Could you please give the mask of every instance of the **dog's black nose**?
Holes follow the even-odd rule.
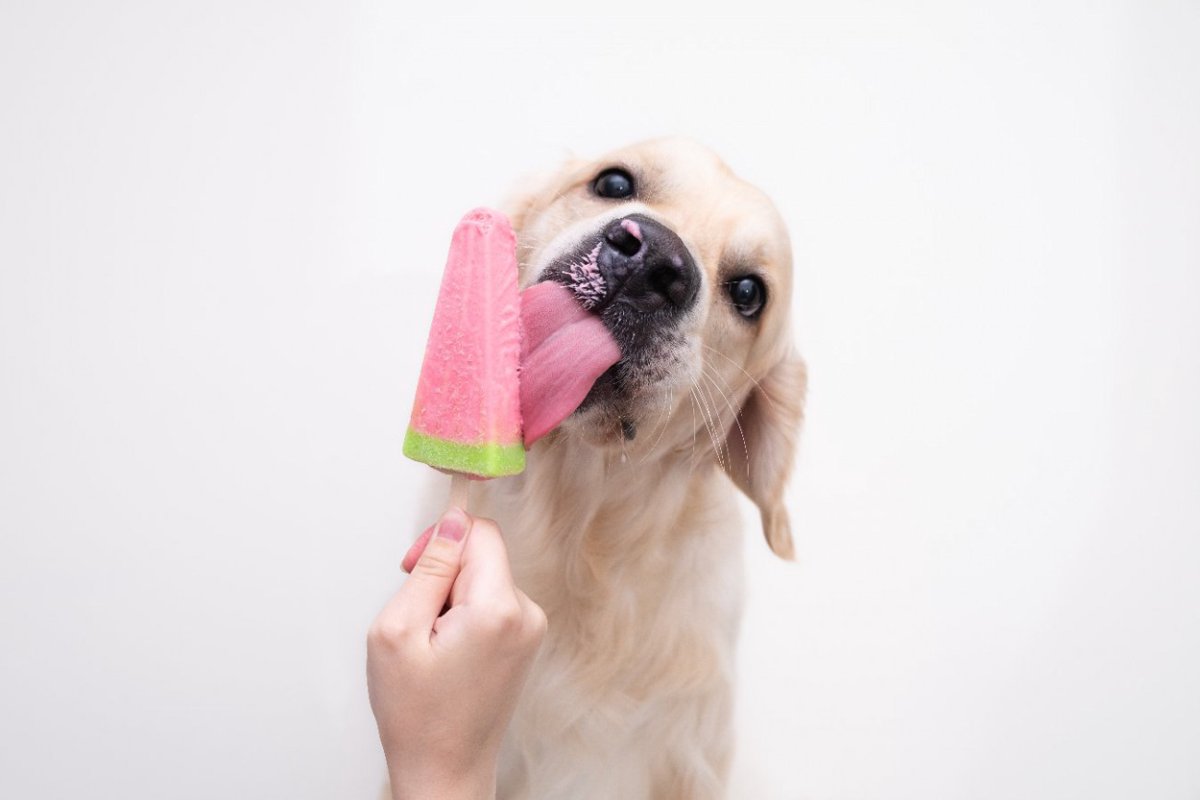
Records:
[[[624,301],[643,311],[667,310],[686,311],[695,303],[700,283],[699,271],[682,240],[669,228],[643,215],[636,214],[613,221],[604,230],[597,263],[610,288],[611,299]]]

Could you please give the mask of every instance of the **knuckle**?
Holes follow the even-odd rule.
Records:
[[[507,637],[519,631],[521,627],[522,617],[519,605],[515,601],[511,602],[497,602],[489,606],[481,621],[483,628],[490,634],[502,637]]]
[[[543,640],[548,628],[548,619],[546,614],[542,608],[531,601],[526,616],[526,630],[530,640],[535,643],[539,643]]]
[[[548,618],[544,609],[521,590],[517,588],[516,592],[518,601],[522,610],[525,629],[539,638],[545,633],[548,627]]]
[[[413,574],[420,573],[432,578],[443,579],[452,579],[458,571],[458,565],[456,555],[445,542],[436,541],[429,544],[414,568]]]
[[[380,618],[374,621],[368,630],[367,639],[368,649],[374,649],[391,650],[397,647],[407,634],[405,626],[394,620]]]
[[[483,517],[478,517],[474,518],[473,534],[481,529],[486,531],[489,535],[491,534],[500,535],[500,530],[499,525],[494,519]]]
[[[545,611],[531,601],[522,615],[521,626],[521,643],[531,649],[538,649],[546,635],[548,624]]]

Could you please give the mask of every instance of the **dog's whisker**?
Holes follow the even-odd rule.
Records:
[[[735,405],[732,400],[731,396],[737,393],[730,384],[713,366],[702,361],[700,365],[702,373],[712,385],[722,396],[730,413],[736,418],[741,408]],[[720,389],[724,385],[724,390]]]
[[[697,393],[697,398],[700,402],[705,421],[705,427],[713,447],[718,462],[724,469],[724,461],[719,440],[719,432],[715,414],[716,410],[714,405],[710,405],[711,400],[703,386],[693,379],[693,384]]]
[[[752,385],[758,390],[761,397],[774,409],[774,404],[771,399],[768,392],[764,390],[759,380],[756,379],[739,364],[727,355],[705,343],[699,343],[708,351],[720,356],[730,363],[749,379]]]
[[[743,366],[726,354],[715,348],[705,342],[701,341],[700,345],[709,352],[719,356],[727,361],[731,364],[750,380],[756,387],[760,386],[759,381],[747,372]]]
[[[715,437],[720,431],[720,414],[713,397],[707,386],[706,380],[702,370],[696,375],[696,387],[700,397],[704,401],[704,405],[708,413],[708,418],[710,425],[710,431],[714,436],[714,445],[716,444]]]
[[[701,371],[699,375],[702,381],[701,385],[709,400],[713,414],[714,444],[717,450],[718,460],[722,467],[726,467],[729,462],[728,446],[726,434],[726,427],[723,423],[721,412],[711,389],[719,389],[705,373],[703,363],[701,363]]]
[[[692,416],[692,427],[693,435],[691,453],[693,464],[694,462],[695,454],[696,432],[696,411],[694,394],[695,393],[689,390],[689,400]]]
[[[696,417],[697,398],[694,389],[689,389],[689,399],[691,404],[692,416],[692,428],[693,434],[691,455],[689,467],[689,477],[694,471],[699,459],[696,450],[698,427]]]
[[[700,422],[708,434],[708,418],[702,401],[697,392],[694,378],[688,391],[692,400],[693,416],[693,456],[696,456],[696,449],[697,435],[700,425],[696,425],[695,417],[697,408],[699,408],[700,416]]]
[[[712,438],[711,434],[710,421],[707,407],[703,398],[699,391],[699,387],[694,377],[691,384],[691,391],[692,395],[699,407],[701,420],[707,434]]]
[[[702,374],[706,376],[725,401],[727,407],[732,415],[732,420],[738,431],[746,457],[746,463],[750,464],[750,456],[744,430],[740,423],[740,415],[739,410],[735,408],[729,396],[719,387],[718,380],[725,384],[726,388],[733,391],[729,384],[714,370],[710,373],[705,364],[701,363]],[[726,437],[726,456],[730,456],[728,451],[728,437]],[[731,456],[729,462],[732,466]]]
[[[722,389],[716,378],[709,376],[708,380],[715,391],[721,395],[729,414],[729,419],[722,424],[722,438],[725,448],[726,462],[728,466],[732,468],[731,445],[730,438],[733,425],[738,425],[740,431],[740,425],[738,421],[738,411],[727,394]]]
[[[658,446],[669,425],[674,406],[673,399],[670,395],[664,395],[663,399],[664,417],[658,430],[658,436],[650,446],[645,453],[639,464],[644,463]]]

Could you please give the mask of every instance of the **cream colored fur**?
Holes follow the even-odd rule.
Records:
[[[798,431],[805,387],[804,370],[790,343],[791,254],[785,228],[770,202],[705,149],[686,140],[662,140],[629,147],[595,161],[575,161],[522,193],[509,210],[518,231],[524,283],[532,283],[543,266],[605,220],[639,210],[669,225],[689,247],[705,277],[698,308],[685,322],[687,345],[664,355],[662,379],[633,389],[625,414],[638,422],[635,440],[623,441],[618,418],[596,411],[579,412],[532,449],[524,475],[475,486],[472,511],[498,520],[506,535],[517,584],[548,613],[549,632],[510,729],[500,770],[500,798],[540,800],[722,798],[734,748],[733,711],[734,650],[742,604],[741,535],[734,498],[735,484],[759,505],[767,543],[782,557],[792,557],[792,543],[783,496]],[[738,318],[721,284],[749,270],[762,275],[768,286],[768,304],[757,323]],[[638,202],[622,203],[595,198],[588,189],[598,171],[615,164],[631,170],[639,180]]]

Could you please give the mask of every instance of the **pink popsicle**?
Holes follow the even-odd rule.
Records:
[[[497,211],[481,208],[468,213],[455,229],[438,297],[404,448],[405,455],[442,470],[478,478],[490,478],[520,473],[525,465],[518,377],[521,337],[515,237],[508,220]]]

